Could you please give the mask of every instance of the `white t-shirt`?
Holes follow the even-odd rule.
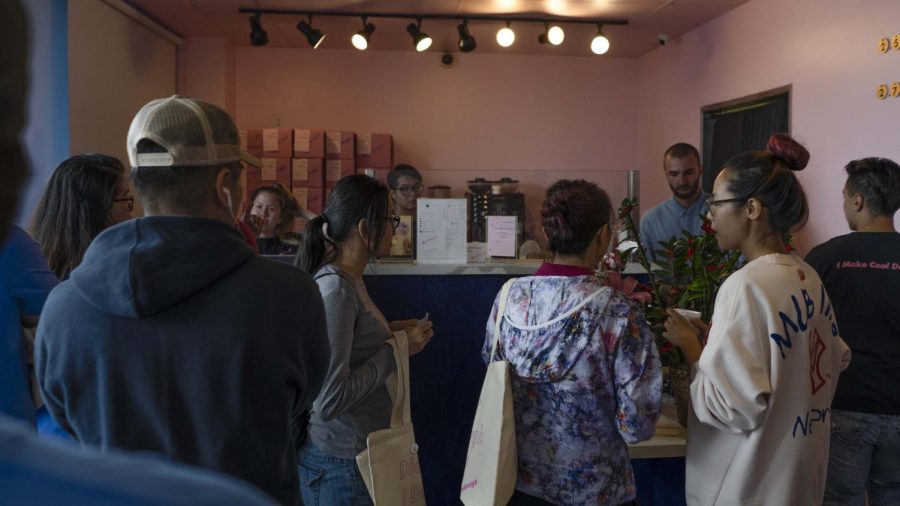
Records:
[[[692,412],[688,427],[686,502],[699,505],[783,505],[798,506],[822,504],[828,460],[831,417],[831,403],[840,372],[849,364],[850,350],[840,337],[829,298],[815,269],[792,255],[771,254],[752,261],[727,279],[718,293],[706,347],[696,365],[696,375],[691,386]]]

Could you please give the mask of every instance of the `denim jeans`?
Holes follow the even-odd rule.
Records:
[[[346,459],[333,456],[316,447],[308,439],[299,450],[299,463],[300,489],[302,500],[304,506],[372,506],[372,502],[359,471],[355,459]]]
[[[869,506],[900,505],[900,415],[881,415],[837,410],[833,410],[830,453],[824,505],[847,506],[864,505],[867,493]]]

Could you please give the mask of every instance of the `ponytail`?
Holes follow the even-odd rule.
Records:
[[[324,214],[311,219],[307,222],[295,262],[295,266],[306,272],[312,276],[325,264],[337,258],[339,254],[339,248],[337,244],[326,236],[323,228],[327,222]]]

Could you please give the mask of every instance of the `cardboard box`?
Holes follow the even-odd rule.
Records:
[[[356,148],[355,134],[351,132],[338,132],[333,131],[325,133],[325,147],[326,159],[355,160]]]
[[[289,128],[267,128],[262,130],[262,149],[265,157],[289,158],[292,156],[293,148],[293,129]]]
[[[246,151],[252,148],[262,149],[263,145],[262,129],[239,129],[239,135],[241,143],[241,149]]]
[[[253,184],[257,184],[261,183],[262,179],[261,167],[255,167],[244,163],[246,174],[246,182],[248,185]]]
[[[355,164],[353,160],[325,160],[325,179],[326,183],[335,183],[344,177],[355,173]]]
[[[325,159],[325,133],[323,130],[303,129],[294,129],[294,141],[293,150],[295,158],[310,158]]]
[[[258,188],[262,186],[262,182],[249,182],[248,180],[246,187],[246,198],[245,196],[246,203],[245,203],[248,209],[252,207],[252,203],[250,199],[251,199],[253,194]]]
[[[333,183],[330,185],[325,187],[324,190],[324,201],[326,204],[328,200],[334,187]]]
[[[371,147],[369,167],[377,169],[393,169],[393,144],[391,134],[378,134],[372,133],[370,144]]]
[[[292,168],[292,178],[291,183],[292,187],[313,187],[322,188],[325,184],[325,161],[321,159],[294,158],[291,162]]]
[[[261,159],[262,163],[261,172],[261,179],[263,183],[276,181],[284,185],[289,189],[291,186],[291,158],[264,158]]]
[[[375,178],[379,181],[388,186],[387,176],[391,169],[374,169],[375,173]]]
[[[250,154],[254,156],[259,159],[263,158],[263,152],[261,148],[248,148],[246,151]]]
[[[317,214],[321,214],[323,208],[324,190],[323,188],[296,188],[292,190],[292,194],[302,208]]]

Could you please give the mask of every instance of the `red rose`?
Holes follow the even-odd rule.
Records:
[[[694,255],[695,251],[696,250],[692,247],[687,250],[687,259],[692,259]]]
[[[701,227],[704,233],[708,235],[711,235],[715,233],[714,229],[713,229],[710,221],[708,221],[704,220],[702,225]]]

